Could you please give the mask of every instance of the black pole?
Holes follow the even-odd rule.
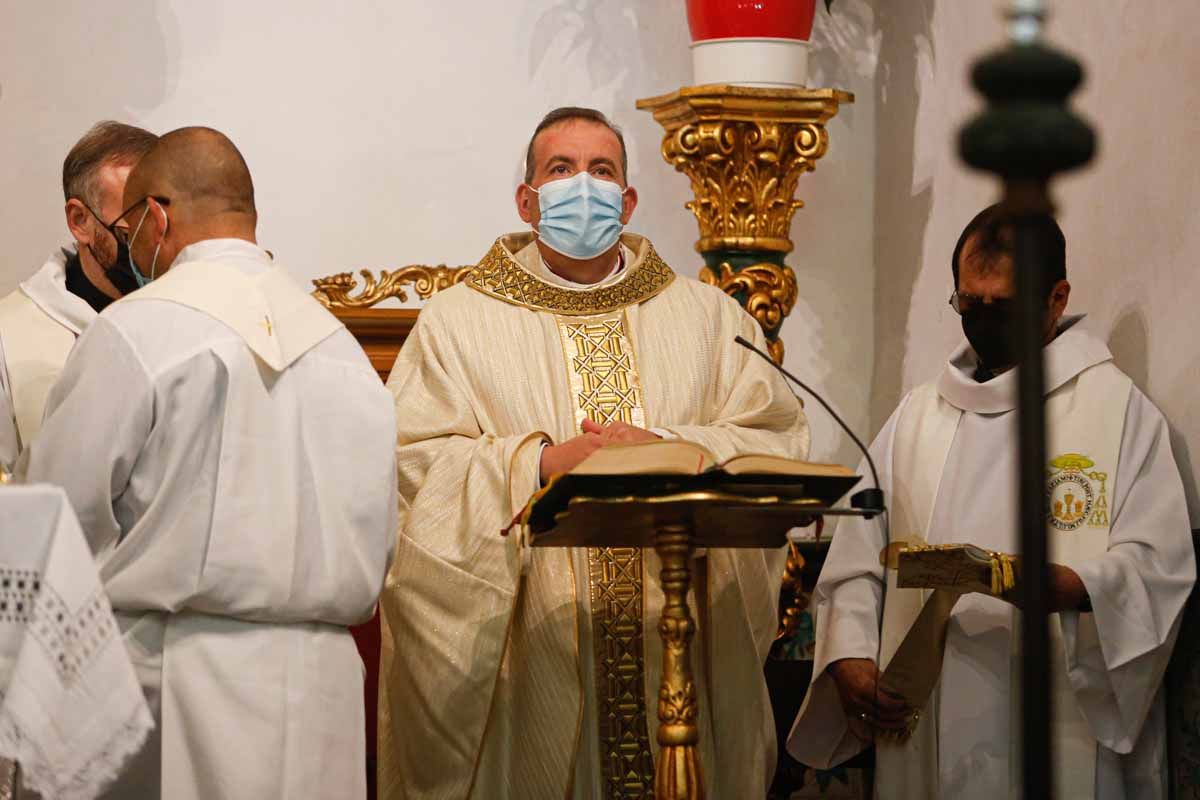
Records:
[[[1096,146],[1090,128],[1068,110],[1067,99],[1083,79],[1079,63],[1039,44],[1044,5],[1036,0],[1017,0],[1010,14],[1012,45],[977,62],[972,71],[973,83],[989,101],[988,108],[968,124],[960,134],[960,152],[966,164],[998,174],[1004,181],[1004,210],[1014,221],[1014,265],[1017,295],[1017,317],[1012,345],[1018,357],[1018,484],[1022,627],[1021,706],[1021,759],[1024,798],[1053,798],[1053,741],[1050,735],[1053,713],[1050,676],[1048,616],[1049,607],[1046,529],[1047,511],[1043,357],[1047,295],[1034,227],[1034,216],[1052,211],[1046,184],[1053,175],[1089,162]]]
[[[1045,491],[1046,431],[1044,410],[1043,325],[1046,295],[1037,240],[1028,215],[1017,219],[1014,234],[1014,253],[1017,299],[1018,409],[1021,582],[1020,586],[1022,659],[1021,666],[1022,706],[1022,755],[1023,797],[1028,798],[1051,798],[1054,781],[1052,754],[1054,749],[1050,731],[1054,711],[1049,676],[1050,655],[1047,611],[1049,607],[1046,528],[1047,504]]]

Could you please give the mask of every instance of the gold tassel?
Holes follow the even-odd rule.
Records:
[[[992,552],[991,557],[991,595],[998,597],[1015,588],[1015,582],[1014,557],[1008,554]]]

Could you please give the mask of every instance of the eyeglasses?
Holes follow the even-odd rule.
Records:
[[[131,233],[128,223],[118,227],[121,222],[133,212],[148,202],[149,199],[153,199],[162,206],[169,206],[171,202],[169,198],[155,195],[148,195],[123,211],[112,223],[104,225],[119,243],[128,247]]]
[[[998,313],[1010,315],[1014,309],[1014,298],[992,297],[988,303],[983,297],[962,292],[955,290],[949,298],[949,304],[958,315],[963,315],[977,305],[988,305]]]

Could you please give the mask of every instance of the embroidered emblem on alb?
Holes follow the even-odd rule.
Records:
[[[1048,523],[1061,531],[1074,531],[1086,526],[1104,528],[1109,527],[1108,502],[1106,492],[1107,473],[1093,469],[1096,465],[1091,459],[1081,454],[1067,453],[1052,459],[1049,464],[1047,492],[1049,510]]]

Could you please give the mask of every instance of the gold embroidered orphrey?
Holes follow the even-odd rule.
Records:
[[[654,762],[649,740],[645,693],[644,600],[644,564],[640,548],[589,548],[587,552],[601,768],[605,797],[615,800],[654,797]],[[608,314],[585,318],[556,316],[575,408],[576,428],[585,416],[606,425],[617,420],[644,428],[642,394],[632,346],[627,335],[623,310]]]
[[[465,281],[474,289],[507,302],[561,315],[574,316],[587,316],[617,311],[635,303],[643,301],[665,289],[675,277],[674,272],[657,254],[648,241],[637,237],[627,237],[627,242],[635,238],[641,245],[632,248],[639,257],[629,268],[629,275],[619,282],[594,289],[582,290],[567,289],[547,282],[523,268],[512,256],[510,250],[520,250],[519,245],[532,242],[533,234],[521,234],[499,238]]]
[[[625,332],[624,313],[619,312],[611,315],[581,319],[556,317],[567,365],[569,383],[575,401],[575,420],[577,429],[588,418],[606,424],[616,421],[645,428],[639,379],[633,360],[633,351]]]
[[[1047,485],[1047,495],[1049,512],[1048,523],[1059,531],[1069,532],[1078,530],[1085,526],[1103,528],[1109,527],[1108,504],[1106,489],[1108,473],[1094,469],[1095,462],[1086,456],[1075,453],[1066,453],[1049,461]]]

